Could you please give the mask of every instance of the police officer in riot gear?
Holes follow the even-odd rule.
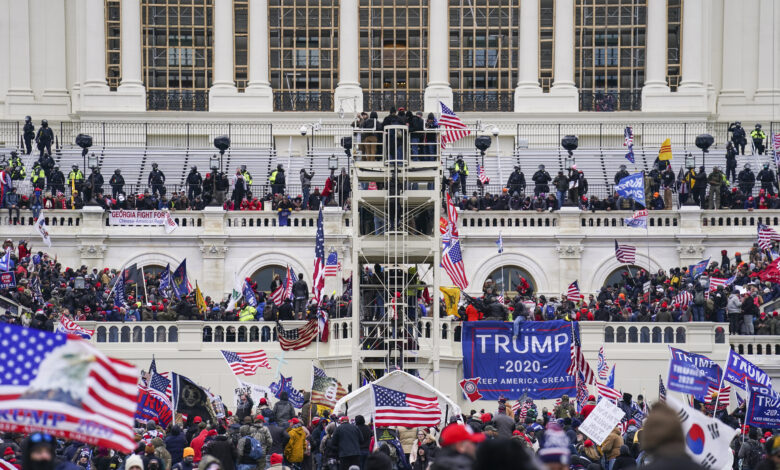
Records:
[[[46,182],[46,176],[44,171],[39,162],[35,162],[31,174],[31,178],[30,178],[33,188],[42,190],[45,186]]]
[[[537,196],[542,193],[549,193],[549,182],[552,181],[552,177],[550,175],[545,169],[545,165],[539,165],[538,170],[533,174],[532,179],[535,184],[534,192],[535,196]]]
[[[626,165],[620,165],[619,170],[615,175],[614,177],[614,181],[616,185],[618,184],[620,180],[628,176],[629,176]]]
[[[68,176],[68,186],[73,188],[80,193],[83,189],[84,177],[83,172],[79,169],[78,165],[73,165],[71,171]]]
[[[522,171],[520,166],[515,166],[513,172],[509,178],[506,186],[509,191],[510,195],[519,194],[523,194],[525,190],[526,186],[526,182],[525,177]]]
[[[20,181],[25,179],[26,175],[26,171],[23,163],[17,152],[15,150],[10,152],[11,158],[9,162],[10,170],[10,176],[12,180],[16,181]]]
[[[31,121],[31,116],[25,116],[25,123],[23,129],[23,136],[25,147],[25,153],[29,155],[32,151],[32,142],[35,137],[35,131],[34,126]]]
[[[750,168],[750,164],[746,163],[743,170],[738,174],[738,185],[741,192],[747,197],[751,196],[752,192],[756,179],[755,175]]]
[[[461,190],[461,195],[466,195],[466,188],[467,178],[469,174],[467,165],[463,159],[463,155],[459,154],[454,165],[455,173],[457,173],[460,184]]]
[[[733,123],[729,126],[728,131],[732,133],[731,140],[737,150],[740,151],[741,150],[740,154],[744,156],[744,152],[746,143],[746,133],[744,129],[741,125],[741,122],[738,121]]]
[[[759,155],[764,154],[765,148],[764,143],[764,139],[766,139],[766,134],[763,132],[761,124],[757,123],[754,130],[751,133],[751,140],[752,138],[754,148],[757,150]]]
[[[148,185],[150,186],[152,194],[155,194],[161,197],[166,194],[166,190],[164,185],[166,180],[164,173],[158,169],[158,164],[153,162],[152,167],[153,168],[148,177]]]
[[[777,181],[774,172],[769,168],[769,164],[765,163],[762,169],[757,176],[758,179],[761,183],[761,189],[765,190],[766,193],[773,196],[775,195],[774,187],[777,186]]]
[[[40,152],[40,157],[44,156],[44,149],[47,154],[51,154],[51,145],[54,139],[54,135],[52,129],[48,125],[48,121],[44,119],[41,123],[41,125],[35,138],[36,143],[38,148]]]
[[[191,202],[196,197],[201,194],[201,186],[203,182],[203,179],[201,175],[197,170],[197,166],[193,166],[190,172],[187,177],[186,182],[188,186],[188,198]]]
[[[123,193],[123,189],[125,182],[120,169],[116,169],[109,182],[109,183],[112,188],[112,197],[116,199],[119,194]]]
[[[46,179],[53,193],[54,194],[61,193],[65,194],[65,178],[64,174],[60,171],[59,166],[55,165],[52,170],[50,177]]]
[[[286,182],[285,172],[282,165],[278,164],[276,169],[272,171],[269,177],[269,182],[271,186],[271,190],[272,194],[284,194]]]
[[[93,196],[99,193],[102,194],[103,190],[104,179],[98,167],[93,167],[92,171],[87,180],[86,188],[84,196],[84,201],[87,202],[91,200]]]

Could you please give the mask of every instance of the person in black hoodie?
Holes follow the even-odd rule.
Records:
[[[238,456],[236,447],[231,443],[226,434],[226,430],[222,425],[218,429],[218,434],[215,439],[207,443],[202,450],[203,455],[210,455],[218,459],[222,465],[222,470],[235,470],[235,462]]]
[[[338,452],[339,466],[340,470],[347,470],[353,465],[359,465],[361,458],[361,444],[363,440],[363,435],[357,426],[346,420],[338,426],[328,444],[331,449]]]
[[[172,465],[182,461],[183,457],[183,451],[187,446],[187,442],[185,437],[178,425],[173,425],[169,434],[165,439],[165,446],[171,456]]]
[[[360,451],[361,455],[360,460],[360,467],[363,468],[365,464],[366,459],[369,454],[369,450],[370,442],[372,435],[372,429],[366,423],[365,418],[361,415],[355,416],[355,424],[362,436],[362,440],[360,444]]]

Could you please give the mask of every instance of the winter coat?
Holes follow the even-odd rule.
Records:
[[[339,458],[361,455],[360,447],[363,436],[357,426],[348,422],[342,424],[337,427],[330,441],[329,445],[334,449],[338,449],[338,454]]]
[[[260,443],[263,447],[265,455],[270,455],[269,452],[271,448],[273,443],[273,439],[268,428],[264,425],[260,423],[256,423],[251,426],[251,436]]]
[[[275,418],[276,423],[281,426],[286,426],[288,421],[295,416],[295,411],[293,405],[287,400],[279,400],[274,406],[273,410]]]
[[[237,449],[228,439],[226,435],[222,434],[217,436],[214,440],[208,443],[203,450],[203,454],[214,456],[222,463],[222,470],[235,470],[235,461],[237,457]]]
[[[469,455],[457,453],[452,447],[445,447],[439,452],[438,452],[435,460],[429,470],[471,470],[474,464],[474,460]]]
[[[500,413],[495,416],[493,420],[498,430],[498,437],[508,439],[512,437],[512,433],[515,427],[515,422],[513,418],[505,414],[500,414]]]
[[[623,444],[623,439],[620,432],[618,428],[615,428],[607,437],[601,445],[601,449],[603,454],[606,458],[608,460],[616,459],[620,454],[620,449]]]
[[[269,432],[272,439],[272,443],[269,451],[267,455],[274,453],[283,454],[284,449],[288,440],[289,440],[289,436],[285,429],[276,424],[270,424],[267,428]]]
[[[397,430],[398,435],[398,439],[402,446],[405,453],[410,453],[413,445],[416,440],[416,436],[417,432],[415,428],[398,427]]]
[[[162,460],[165,465],[165,470],[170,470],[172,466],[172,457],[168,450],[167,450],[163,441],[160,437],[155,437],[157,438],[152,439],[151,443],[155,448],[154,452],[156,456]]]
[[[171,434],[165,438],[165,446],[171,456],[172,464],[175,464],[182,461],[183,457],[183,449],[187,446],[186,437],[180,430],[176,435],[174,430],[172,430]],[[178,425],[173,427],[178,429]]]

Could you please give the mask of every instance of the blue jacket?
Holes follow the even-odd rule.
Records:
[[[182,461],[183,459],[183,451],[186,446],[187,448],[187,443],[185,435],[179,430],[178,434],[174,435],[173,432],[165,438],[165,444],[167,449],[171,456],[171,461],[172,465]]]

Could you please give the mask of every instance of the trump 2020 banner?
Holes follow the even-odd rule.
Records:
[[[146,387],[139,386],[135,419],[141,422],[146,422],[150,420],[155,419],[166,429],[170,424],[173,418],[172,406],[169,400],[157,391]]]
[[[749,405],[746,414],[746,424],[761,428],[771,428],[773,429],[780,428],[780,396],[777,395],[773,396],[767,395],[751,390],[750,392]]]
[[[671,355],[667,385],[670,390],[686,393],[698,398],[707,395],[709,385],[716,387],[720,386],[722,372],[720,367],[712,360],[705,356],[670,347]]]
[[[764,387],[771,389],[772,385],[771,377],[761,369],[734,351],[730,350],[724,375],[724,380],[728,381],[743,389],[746,387],[746,382],[753,384],[759,384]]]
[[[478,392],[487,400],[496,400],[502,395],[508,398],[519,397],[525,392],[529,398],[540,399],[557,398],[564,394],[575,395],[575,379],[566,372],[571,360],[571,341],[572,327],[570,322],[560,321],[523,322],[520,334],[513,340],[512,323],[495,321],[463,322],[462,343],[464,378],[480,377]]]

